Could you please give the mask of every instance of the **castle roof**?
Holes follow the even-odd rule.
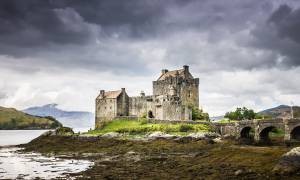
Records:
[[[167,77],[172,76],[170,77],[175,77],[178,72],[178,75],[183,75],[184,74],[184,70],[182,69],[178,70],[169,71],[161,75],[158,79],[159,80],[165,80]]]
[[[168,77],[176,77],[177,73],[179,77],[184,77],[185,73],[184,74],[184,69],[180,69],[178,70],[169,71],[161,75],[158,79],[158,81],[163,80],[164,80]],[[194,78],[193,77],[189,72],[188,75],[190,78]]]
[[[110,98],[117,98],[122,92],[122,90],[119,90],[115,91],[107,91],[104,93],[104,97],[101,97],[101,93],[97,98],[97,99]]]

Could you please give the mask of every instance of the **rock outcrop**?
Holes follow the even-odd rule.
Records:
[[[300,147],[296,147],[291,150],[283,155],[276,166],[275,166],[273,170],[275,173],[282,174],[287,174],[294,173],[300,170]]]

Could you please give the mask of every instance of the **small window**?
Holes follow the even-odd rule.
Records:
[[[106,109],[106,106],[103,108]]]
[[[188,97],[191,97],[192,94],[190,90],[188,93]]]
[[[111,105],[110,108],[111,109],[112,109]]]
[[[112,100],[109,101],[112,103]]]

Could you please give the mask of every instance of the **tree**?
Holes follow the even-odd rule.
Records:
[[[202,112],[204,111],[194,106],[191,106],[192,110],[192,120],[204,120],[209,121],[209,114],[204,112]]]
[[[229,119],[230,120],[241,120],[245,119],[250,120],[254,119],[257,115],[258,114],[253,111],[255,110],[249,109],[245,108],[247,107],[240,108],[238,107],[235,111],[229,112],[226,113],[224,117]]]

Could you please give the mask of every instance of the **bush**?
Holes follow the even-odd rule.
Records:
[[[204,112],[202,112],[204,111],[198,108],[199,107],[191,106],[192,110],[192,120],[204,120],[208,121],[210,120],[209,118],[209,114]]]
[[[147,118],[147,113],[145,113],[140,117],[143,118]]]
[[[59,127],[61,128],[57,128],[55,131],[56,135],[73,135],[74,133],[72,129],[73,128],[65,127]]]
[[[193,130],[193,126],[188,124],[181,124],[179,128],[179,131],[182,132],[187,132]]]
[[[149,121],[145,118],[140,118],[139,121],[141,125],[147,124],[148,122]]]

